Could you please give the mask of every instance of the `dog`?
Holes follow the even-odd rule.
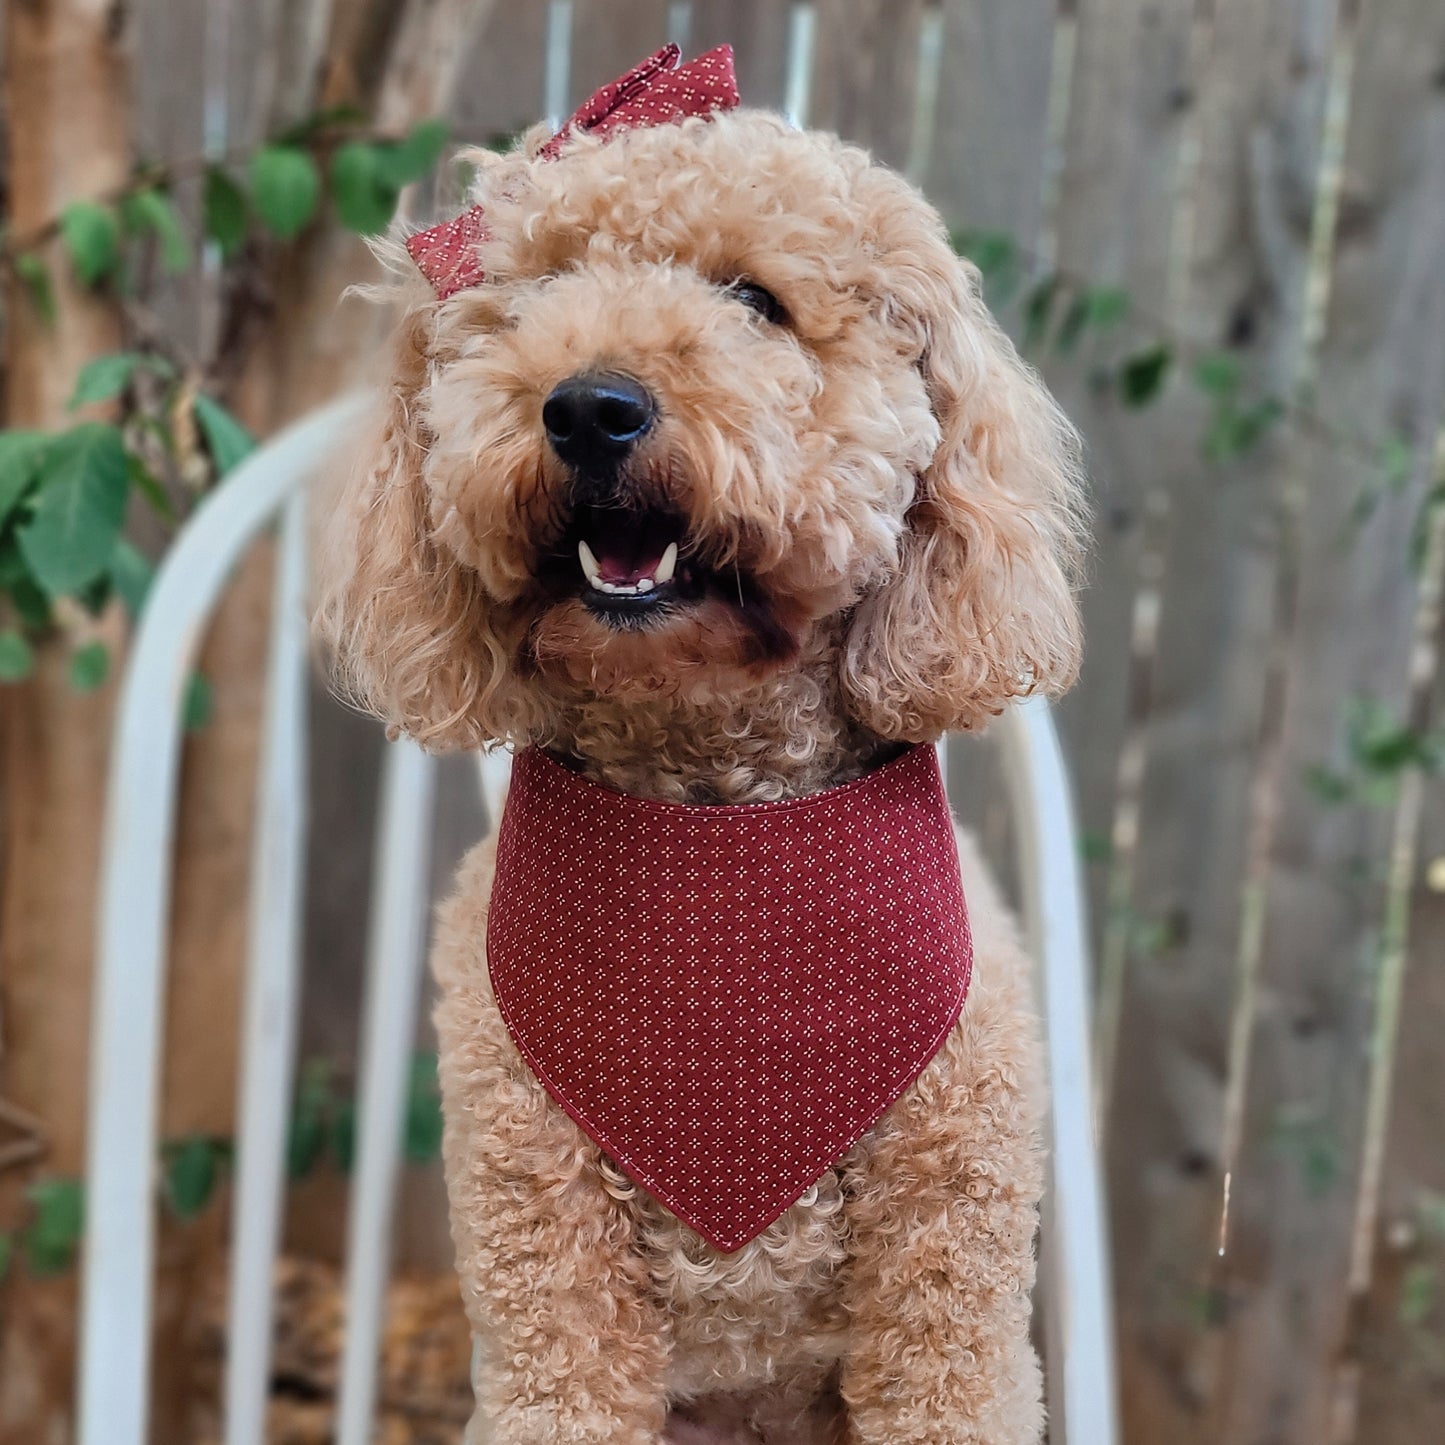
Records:
[[[509,154],[478,153],[467,283],[440,299],[409,279],[377,438],[327,510],[319,624],[344,691],[399,732],[432,749],[537,748],[587,781],[657,805],[745,805],[808,798],[871,776],[910,746],[982,727],[1016,698],[1069,685],[1081,653],[1075,590],[1085,527],[1078,437],[981,300],[980,279],[920,193],[860,149],[754,109],[725,109],[600,135],[579,129],[560,148],[542,126]],[[1029,1336],[1044,1097],[1027,962],[1008,912],[967,835],[956,844],[972,932],[974,973],[962,1015],[902,1097],[800,1198],[739,1249],[720,1250],[633,1179],[544,1089],[503,1022],[484,955],[497,840],[470,853],[438,921],[434,952],[448,1187],[464,1303],[478,1346],[471,1441],[511,1445],[657,1445],[660,1440],[1025,1445],[1043,1432],[1040,1371]],[[400,273],[415,276],[395,239],[379,248]]]

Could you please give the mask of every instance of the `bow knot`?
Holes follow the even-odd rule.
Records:
[[[620,78],[601,88],[585,101],[538,153],[542,159],[555,159],[575,134],[588,134],[604,140],[621,131],[676,123],[693,116],[706,117],[717,111],[735,108],[740,103],[730,46],[724,44],[682,66],[680,47],[670,43]],[[408,238],[405,248],[441,300],[484,279],[477,248],[491,235],[479,204],[454,218]]]

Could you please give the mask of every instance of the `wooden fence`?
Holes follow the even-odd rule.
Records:
[[[732,41],[745,99],[857,140],[922,183],[983,268],[999,307],[1086,435],[1097,510],[1085,673],[1061,714],[1077,777],[1098,954],[1098,1066],[1108,1153],[1128,1440],[1139,1445],[1404,1445],[1445,1436],[1445,880],[1445,688],[1438,665],[1445,516],[1445,7],[1440,0],[892,0],[547,0],[459,3],[148,0],[134,7],[137,145],[159,158],[208,153],[216,93],[229,96],[232,135],[259,135],[326,96],[315,77],[344,50],[385,125],[444,113],[461,141],[486,140],[568,106],[670,36],[691,52]],[[346,379],[363,333],[331,319],[337,284],[366,273],[355,244],[330,239],[272,279],[274,304],[295,311],[241,375],[263,425]],[[157,287],[157,310],[200,348],[216,342],[217,297],[201,278]],[[358,867],[321,856],[317,932],[355,910]],[[985,745],[968,745],[955,762],[976,791],[976,822],[999,843],[999,810]],[[351,783],[371,744],[355,735],[323,763],[335,780],[321,816],[357,805]],[[338,978],[333,936],[315,951],[317,977]]]

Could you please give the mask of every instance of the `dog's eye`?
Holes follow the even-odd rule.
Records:
[[[727,288],[727,294],[751,309],[775,325],[785,325],[788,319],[786,310],[772,293],[756,282],[744,278],[732,282]]]

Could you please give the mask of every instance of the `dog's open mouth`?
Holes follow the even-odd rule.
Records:
[[[588,508],[575,519],[572,532],[576,540],[576,557],[589,606],[596,601],[606,607],[651,607],[678,598],[693,570],[689,562],[679,570],[680,551],[687,539],[681,520],[660,511]]]
[[[580,598],[595,616],[615,625],[634,626],[717,596],[742,607],[755,589],[737,572],[717,572],[703,561],[682,516],[661,508],[585,505],[576,512],[548,570],[553,585]]]

